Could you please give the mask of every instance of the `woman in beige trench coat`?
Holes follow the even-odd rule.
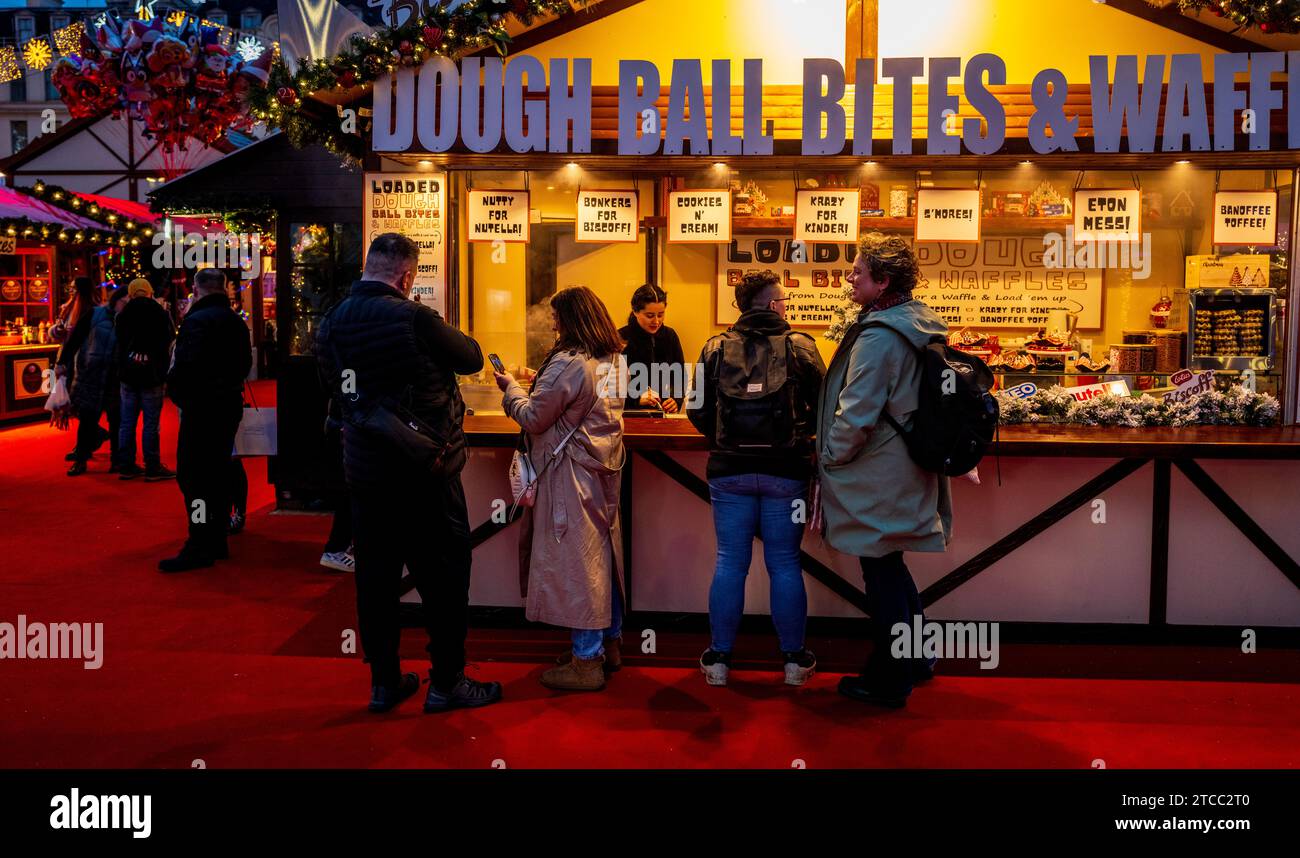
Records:
[[[525,579],[526,618],[572,629],[573,648],[540,677],[544,686],[565,690],[601,690],[607,673],[618,668],[622,615],[621,534],[619,516],[621,469],[624,462],[622,400],[616,383],[622,341],[601,300],[585,286],[560,291],[550,301],[558,341],[541,365],[529,394],[509,374],[497,373],[505,411],[528,435],[532,461],[539,475],[534,506],[525,512],[521,534],[521,573]]]

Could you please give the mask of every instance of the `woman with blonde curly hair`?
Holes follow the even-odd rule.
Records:
[[[918,406],[921,375],[920,348],[947,334],[947,324],[912,293],[920,274],[916,256],[903,238],[872,233],[862,238],[848,279],[861,312],[847,331],[828,367],[819,403],[817,430],[817,455],[827,542],[839,551],[858,557],[862,568],[872,631],[873,651],[861,676],[843,678],[839,691],[856,700],[896,708],[902,707],[916,682],[930,678],[933,665],[923,659],[891,658],[891,630],[897,622],[909,625],[923,612],[916,586],[902,558],[905,551],[945,552],[950,535],[951,513],[948,478],[922,469],[911,459],[903,437],[889,424],[886,414],[908,431]]]

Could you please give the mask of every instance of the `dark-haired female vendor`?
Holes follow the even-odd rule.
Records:
[[[667,296],[665,291],[652,284],[644,284],[633,293],[628,324],[618,332],[627,344],[623,354],[628,366],[630,378],[625,410],[661,410],[667,414],[680,413],[688,382],[683,352],[677,333],[665,324]]]

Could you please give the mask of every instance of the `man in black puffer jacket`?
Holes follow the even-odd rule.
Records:
[[[501,698],[500,683],[479,683],[464,676],[471,557],[470,528],[460,473],[466,458],[462,423],[465,410],[455,375],[479,372],[484,359],[478,343],[448,324],[432,308],[408,299],[420,257],[416,243],[398,233],[376,236],[368,250],[362,279],[352,285],[348,297],[331,311],[318,330],[315,349],[324,386],[341,408],[345,480],[352,500],[358,616],[361,640],[372,678],[371,712],[386,712],[420,688],[417,674],[401,672],[399,606],[403,565],[409,569],[420,595],[432,666],[424,712],[490,704]],[[377,403],[397,403],[446,441],[441,473],[429,473],[381,437],[358,430],[359,413]]]
[[[179,329],[172,364],[166,378],[167,394],[181,411],[177,450],[177,478],[185,503],[190,535],[178,555],[158,563],[162,572],[177,572],[211,566],[215,560],[227,558],[227,535],[231,505],[228,473],[234,440],[243,412],[243,386],[252,365],[249,331],[243,320],[231,309],[224,274],[214,268],[197,271],[193,286],[193,299]]]

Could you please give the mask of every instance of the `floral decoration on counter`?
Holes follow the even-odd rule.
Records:
[[[1253,392],[1239,385],[1234,385],[1226,391],[1212,390],[1192,395],[1182,402],[1170,402],[1145,394],[1138,396],[1101,395],[1085,402],[1078,402],[1065,387],[1059,386],[1043,389],[1025,398],[1015,398],[1003,391],[998,393],[1002,424],[1053,423],[1137,428],[1163,426],[1179,427],[1200,425],[1271,426],[1278,423],[1281,402],[1271,395]]]

